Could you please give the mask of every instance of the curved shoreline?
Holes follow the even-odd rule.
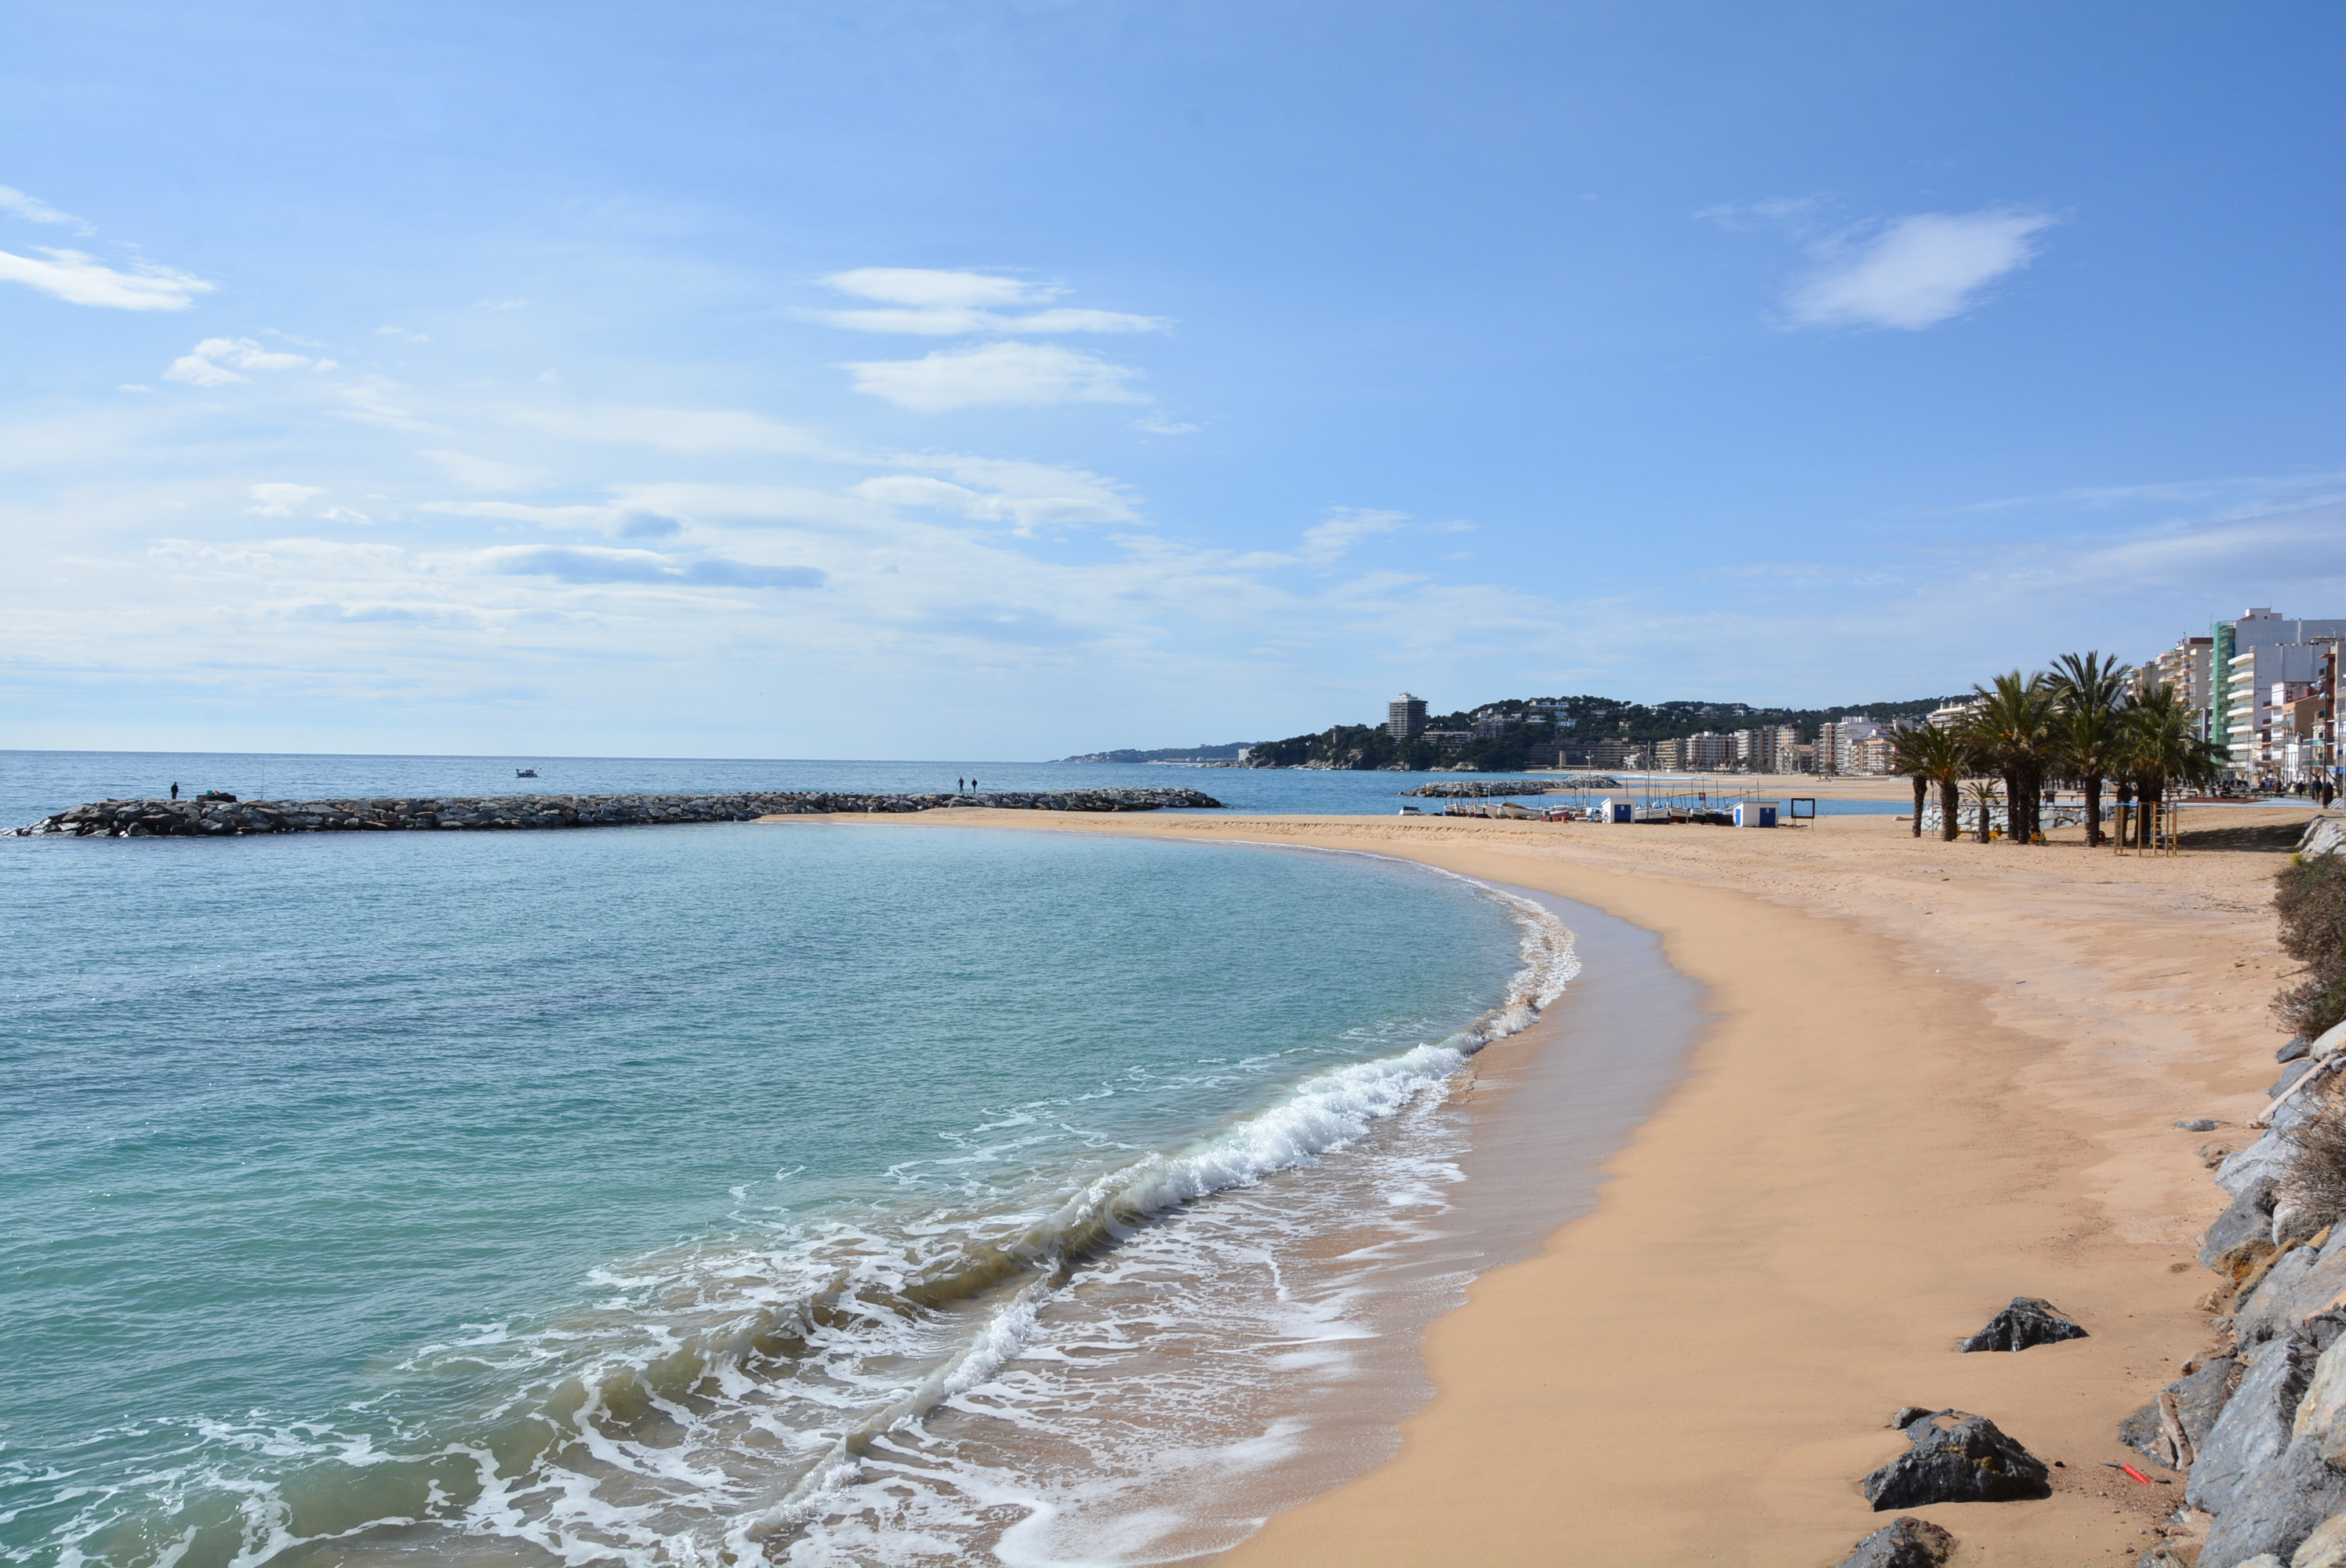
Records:
[[[1088,822],[1019,816],[985,824],[1364,849],[1580,900],[1658,933],[1674,965],[1703,984],[1713,1014],[1687,1076],[1612,1162],[1593,1211],[1553,1234],[1537,1257],[1483,1276],[1424,1342],[1436,1400],[1402,1425],[1400,1456],[1355,1481],[1280,1512],[1225,1560],[1236,1563],[1530,1562],[1833,1563],[1878,1523],[1854,1481],[1898,1450],[1888,1412],[1906,1402],[1980,1410],[2057,1468],[2050,1500],[1918,1510],[1954,1532],[1972,1563],[2132,1563],[2175,1489],[2110,1482],[2101,1462],[2136,1460],[2116,1430],[2206,1339],[2193,1242],[2219,1201],[2177,1118],[2254,1115],[2274,1038],[2262,1009],[2277,970],[2265,898],[2281,853],[2204,851],[2176,861],[1917,840],[1886,820],[1836,818],[1793,833],[1681,836],[1540,824],[1290,818]],[[1955,1355],[1953,1345],[2014,1294],[2048,1295],[2093,1336],[2008,1357]]]

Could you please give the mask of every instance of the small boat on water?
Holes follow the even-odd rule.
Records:
[[[515,777],[522,779],[535,779],[540,776],[535,769],[521,769],[515,770]]]

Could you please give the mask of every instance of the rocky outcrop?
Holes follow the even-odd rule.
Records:
[[[2309,858],[2336,854],[2346,850],[2346,817],[2322,816],[2314,819],[2308,823],[2296,851],[2299,855]]]
[[[525,796],[478,798],[388,798],[300,801],[172,800],[111,800],[84,805],[10,831],[10,836],[213,837],[263,833],[424,830],[523,830],[746,820],[770,816],[850,813],[909,813],[959,807],[1093,812],[1219,808],[1221,802],[1194,789],[1124,788],[1059,791],[911,794],[860,794],[796,791],[703,795]]]
[[[1948,1409],[1922,1416],[1902,1429],[1912,1446],[1909,1451],[1867,1475],[1861,1487],[1876,1512],[1949,1502],[1992,1502],[2042,1498],[2050,1495],[2047,1467],[1984,1417]]]
[[[1928,1521],[1912,1515],[1902,1517],[1862,1538],[1838,1568],[1943,1568],[1955,1540],[1946,1530]]]
[[[2308,1436],[2292,1440],[2246,1479],[2210,1526],[2200,1561],[2208,1565],[2237,1564],[2268,1552],[2287,1562],[2320,1525],[2346,1508],[2346,1478],[2322,1458],[2318,1438]]]
[[[2198,1451],[2185,1495],[2188,1505],[2221,1516],[2232,1506],[2259,1470],[2290,1446],[2297,1407],[2309,1384],[2310,1369],[2301,1346],[2291,1340],[2270,1340],[2250,1351],[2242,1381]]]
[[[1963,1340],[1959,1348],[1965,1352],[1992,1351],[2015,1352],[2035,1346],[2089,1337],[2082,1327],[2060,1314],[2050,1302],[2040,1298],[2018,1297],[1989,1320],[1980,1332]]]
[[[1401,792],[1403,796],[1444,799],[1474,799],[1620,789],[1620,780],[1609,775],[1588,774],[1537,779],[1518,782],[1501,780],[1465,780],[1432,782]]]
[[[2203,1236],[2198,1257],[2202,1266],[2237,1283],[2243,1281],[2278,1250],[2270,1236],[2276,1182],[2270,1176],[2259,1176],[2239,1191],[2232,1203]]]

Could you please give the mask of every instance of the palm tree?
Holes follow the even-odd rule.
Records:
[[[2193,734],[2192,717],[2171,686],[2162,683],[2137,696],[2122,711],[2123,732],[2116,755],[2143,807],[2135,843],[2147,846],[2158,811],[2170,787],[2180,784],[2208,785],[2214,781],[2218,772],[2209,746]]]
[[[1925,723],[1908,723],[1895,728],[1891,731],[1892,770],[1910,775],[1912,790],[1913,808],[1912,835],[1917,838],[1921,835],[1923,816],[1933,778],[1923,749],[1931,727]]]
[[[2004,782],[2008,832],[2014,842],[2033,843],[2038,825],[2035,805],[2048,763],[2053,759],[2054,697],[2042,674],[2025,677],[2017,669],[1995,677],[1991,687],[1974,687],[1981,705],[1964,722],[1970,742],[2000,773]]]
[[[2123,709],[2130,668],[2096,652],[2063,655],[2048,681],[2055,703],[2055,738],[2063,768],[2083,785],[2087,838],[2090,848],[2101,846],[2101,789],[2118,754],[2125,733]]]
[[[1907,773],[1913,781],[1916,806],[1914,834],[1919,837],[1922,814],[1928,789],[1937,786],[1942,819],[1938,834],[1943,841],[1952,841],[1957,837],[1962,779],[1974,770],[1974,754],[1962,730],[1955,726],[1943,727],[1924,723],[1902,728],[1893,734],[1893,752],[1899,770]]]
[[[1991,830],[1990,814],[1996,799],[1997,782],[1993,777],[1980,776],[1970,779],[1963,788],[1971,796],[1978,812],[1975,841],[1984,844],[1990,841]],[[2010,820],[2008,813],[2007,827]]]

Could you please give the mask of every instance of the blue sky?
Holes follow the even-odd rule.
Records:
[[[2138,657],[2247,605],[2346,615],[2346,425],[2340,375],[2346,15],[2328,5],[15,5],[0,56],[0,494],[8,746],[998,758],[1273,736],[1371,718],[1403,686],[1444,707],[1546,693],[1816,704],[1933,694],[2086,646]]]

